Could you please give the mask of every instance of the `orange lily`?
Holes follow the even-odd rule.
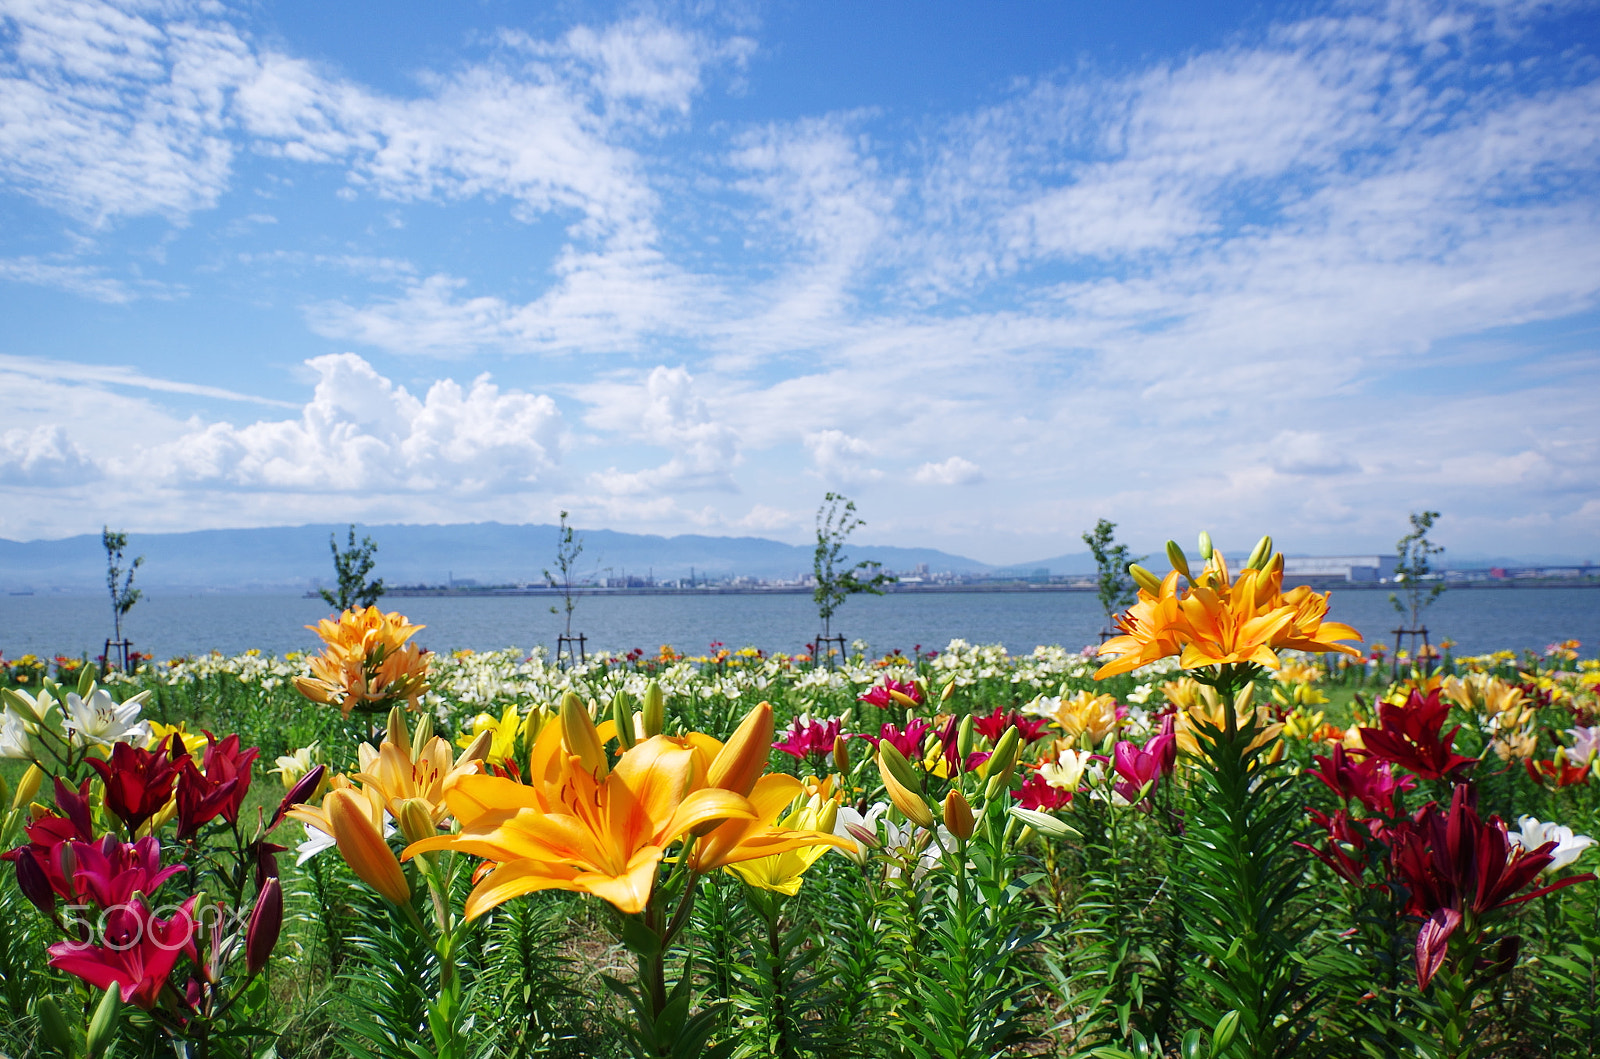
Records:
[[[357,876],[394,904],[409,907],[411,892],[402,868],[383,835],[383,806],[374,792],[343,788],[330,791],[324,801],[322,813],[341,854]]]
[[[313,677],[295,677],[294,684],[303,695],[315,702],[338,705],[347,717],[353,709],[377,713],[403,701],[414,710],[422,693],[427,690],[428,663],[425,654],[409,639],[425,626],[412,625],[399,613],[384,614],[373,606],[344,611],[337,621],[323,620],[309,628],[318,633],[326,645],[324,652],[310,661]]]
[[[457,757],[447,740],[436,736],[418,748],[415,760],[396,743],[385,740],[374,755],[367,743],[360,746],[361,770],[353,778],[376,790],[391,815],[398,819],[401,805],[411,798],[424,802],[436,826],[449,815],[444,800],[444,788],[454,777],[478,772],[479,762],[469,756],[479,749],[480,739]]]
[[[642,912],[649,903],[658,867],[669,845],[700,825],[757,815],[747,799],[735,791],[708,787],[690,789],[700,751],[684,742],[659,735],[638,743],[609,768],[598,733],[582,708],[572,710],[563,705],[562,724],[545,727],[530,754],[530,786],[493,776],[457,775],[445,787],[445,802],[460,824],[461,831],[411,844],[404,856],[435,850],[459,850],[497,863],[468,896],[464,912],[471,919],[516,896],[546,888],[593,893],[628,914]]]

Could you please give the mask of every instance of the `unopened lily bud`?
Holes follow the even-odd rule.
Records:
[[[411,745],[403,714],[400,706],[396,705],[390,709],[387,717],[386,728],[387,741],[399,748],[407,757],[411,758]]]
[[[917,705],[916,700],[902,692],[890,688],[889,695],[892,700],[908,708],[914,710]]]
[[[1214,549],[1211,537],[1207,531],[1201,531],[1199,535],[1199,540],[1198,545],[1201,558],[1205,561],[1209,561],[1212,557]]]
[[[41,787],[45,774],[38,764],[32,764],[24,774],[18,785],[11,801],[11,807],[13,811],[27,805],[35,799]]]
[[[1038,833],[1056,838],[1079,837],[1079,832],[1067,825],[1054,815],[1013,805],[1007,810],[1010,815]]]
[[[9,785],[4,776],[0,774],[0,802],[9,803],[11,799],[11,793]]]
[[[749,712],[738,728],[712,762],[707,773],[707,786],[733,791],[747,798],[768,764],[774,729],[773,712],[770,702],[761,702]]]
[[[641,711],[642,724],[644,736],[648,738],[662,734],[664,727],[665,698],[663,690],[657,681],[651,680],[645,689]]]
[[[834,769],[843,774],[848,774],[851,766],[851,760],[848,747],[848,738],[841,734],[835,737],[832,752]]]
[[[1182,548],[1173,540],[1168,540],[1166,544],[1166,554],[1172,569],[1176,570],[1186,578],[1192,579],[1187,558]]]
[[[1255,546],[1245,564],[1245,569],[1262,569],[1272,553],[1273,542],[1270,535],[1264,535]]]
[[[974,723],[975,719],[972,714],[966,714],[960,723],[957,734],[957,749],[960,761],[964,763],[973,751],[975,742]]]
[[[277,878],[268,878],[262,886],[250,918],[247,931],[246,952],[247,972],[252,975],[259,973],[265,966],[278,941],[283,919],[283,900],[281,886]]]
[[[1152,595],[1159,595],[1161,583],[1161,579],[1156,577],[1154,573],[1136,563],[1129,565],[1128,572],[1139,588]]]
[[[954,696],[957,686],[955,679],[952,677],[946,682],[941,691],[939,699],[941,705],[947,702]]]
[[[275,812],[267,829],[271,831],[281,824],[288,811],[296,805],[310,803],[316,796],[326,778],[327,768],[325,764],[318,764],[310,770],[288,791]]]
[[[18,887],[26,899],[47,916],[52,916],[55,906],[55,895],[43,867],[38,864],[30,850],[25,846],[20,849],[14,865]]]
[[[943,818],[945,826],[955,837],[963,841],[971,837],[975,829],[975,819],[970,806],[959,788],[953,788],[947,795],[943,804]]]
[[[92,1017],[85,1042],[85,1059],[96,1059],[105,1054],[115,1037],[120,1019],[120,998],[118,985],[114,983],[107,987]]]
[[[85,665],[80,673],[78,683],[78,693],[81,698],[87,699],[94,689],[96,684],[96,667]]]
[[[992,798],[1009,786],[1020,751],[1020,731],[1014,726],[1007,729],[997,743],[993,754],[988,762],[988,777],[985,793],[986,799]]]
[[[910,822],[925,828],[932,828],[934,823],[933,813],[919,790],[920,785],[910,764],[899,750],[886,740],[879,743],[877,758],[881,777],[890,800]]]
[[[411,746],[410,755],[414,764],[422,750],[433,736],[434,728],[434,720],[432,715],[426,712],[422,712],[418,719],[415,731],[411,737]]]
[[[361,795],[349,789],[338,789],[329,793],[323,806],[339,851],[356,876],[398,907],[408,905],[411,895],[410,887],[399,864],[380,831],[375,826],[360,803]]]
[[[47,995],[36,998],[33,1009],[39,1025],[39,1034],[42,1039],[63,1056],[70,1057],[75,1055],[75,1043],[67,1022],[59,1007],[53,998]]]
[[[568,753],[578,758],[583,768],[598,779],[608,771],[607,757],[594,723],[585,705],[577,695],[569,691],[563,695],[561,706],[561,719],[564,742]]]
[[[613,697],[611,704],[611,715],[616,727],[619,741],[624,750],[631,749],[635,743],[634,734],[634,714],[631,698],[625,689],[619,688]]]
[[[403,801],[396,819],[397,826],[409,844],[436,837],[439,833],[427,803],[420,798],[408,798]]]
[[[456,759],[457,766],[470,762],[484,760],[493,744],[494,732],[486,730],[477,734],[474,738]]]

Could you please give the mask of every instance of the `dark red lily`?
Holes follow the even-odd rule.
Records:
[[[1449,707],[1436,688],[1425,697],[1413,689],[1404,707],[1382,702],[1378,707],[1380,728],[1360,728],[1364,749],[1372,757],[1404,768],[1422,778],[1459,780],[1477,760],[1454,753],[1451,747],[1460,725],[1441,736],[1440,731],[1449,711]]]
[[[261,887],[248,924],[246,939],[247,971],[253,975],[263,969],[277,942],[283,921],[283,900],[281,886],[277,878],[273,877],[266,880]]]
[[[1455,789],[1449,810],[1442,813],[1434,802],[1419,810],[1411,826],[1393,832],[1392,867],[1409,892],[1406,912],[1425,920],[1418,937],[1416,959],[1419,988],[1426,988],[1445,958],[1449,939],[1468,915],[1476,923],[1485,913],[1518,904],[1577,882],[1595,880],[1593,873],[1569,877],[1521,894],[1551,862],[1556,842],[1548,842],[1532,850],[1510,844],[1504,824],[1495,816],[1485,823],[1477,815],[1469,787],[1461,785]]]
[[[1318,755],[1313,758],[1319,769],[1308,769],[1307,774],[1316,777],[1344,800],[1355,798],[1370,812],[1392,819],[1397,811],[1394,800],[1397,792],[1416,787],[1416,778],[1407,775],[1395,776],[1392,765],[1370,757],[1358,758],[1348,753],[1342,745],[1336,745],[1330,758]]]
[[[136,834],[140,826],[160,811],[170,799],[177,774],[176,759],[184,753],[175,747],[176,737],[170,737],[154,750],[136,748],[126,743],[115,743],[109,760],[88,759],[86,763],[98,773],[105,787],[105,806],[123,822],[131,836]]]
[[[1366,885],[1365,878],[1370,835],[1370,828],[1363,827],[1342,808],[1330,816],[1310,808],[1309,813],[1327,833],[1324,845],[1319,847],[1302,842],[1294,843],[1318,858],[1345,881],[1357,886]]]
[[[123,1001],[147,1010],[153,1007],[180,956],[195,958],[193,907],[196,897],[190,896],[169,920],[157,919],[142,898],[107,910],[104,919],[104,944],[97,946],[81,942],[65,941],[49,946],[50,966],[70,973],[101,990],[117,985]]]
[[[252,762],[260,751],[256,748],[241,750],[238,735],[231,735],[219,742],[207,731],[208,743],[204,755],[204,770],[197,769],[192,758],[186,757],[180,761],[177,788],[178,839],[194,836],[203,825],[220,816],[230,824],[237,822],[242,803],[250,787]]]

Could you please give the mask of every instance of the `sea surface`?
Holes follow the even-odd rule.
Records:
[[[1025,592],[896,594],[851,598],[835,615],[834,632],[867,643],[871,653],[941,649],[954,637],[974,643],[1000,643],[1015,654],[1045,643],[1076,649],[1097,641],[1105,619],[1092,592]],[[799,652],[820,632],[809,595],[582,596],[577,601],[572,630],[586,635],[589,648],[654,651],[663,643],[689,654],[703,654],[714,641],[733,648],[749,645],[772,651]],[[316,646],[316,636],[303,627],[330,613],[320,600],[286,595],[176,594],[153,591],[124,618],[124,631],[136,649],[161,659],[216,650],[231,654],[254,648],[277,654]],[[1457,655],[1542,647],[1558,640],[1580,639],[1586,657],[1600,653],[1600,588],[1458,589],[1446,592],[1425,614],[1432,641],[1455,639]],[[549,612],[549,597],[386,597],[381,604],[427,626],[417,641],[434,650],[544,647],[553,653],[563,620]],[[99,656],[112,631],[109,599],[94,596],[0,596],[0,652],[7,659],[30,653]],[[1330,616],[1353,625],[1371,640],[1392,644],[1398,617],[1383,590],[1333,590]]]

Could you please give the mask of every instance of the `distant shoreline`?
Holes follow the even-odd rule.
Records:
[[[573,596],[703,596],[726,595],[811,595],[812,589],[806,586],[709,586],[686,588],[651,586],[623,587],[573,586]],[[1095,592],[1095,585],[1015,582],[991,584],[893,585],[884,587],[887,594],[925,594]],[[563,592],[547,588],[492,588],[488,587],[432,588],[404,587],[387,589],[384,597],[519,597],[532,596],[560,598]],[[1600,588],[1600,579],[1507,579],[1448,583],[1447,590],[1487,590],[1496,591],[1541,588]],[[1306,579],[1286,584],[1307,584],[1319,590],[1399,591],[1397,584]],[[306,598],[317,598],[317,592],[306,592]]]

